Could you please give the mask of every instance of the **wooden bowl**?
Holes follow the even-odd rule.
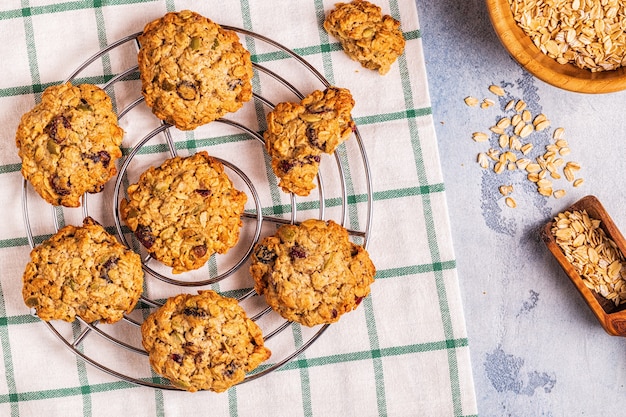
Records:
[[[560,64],[539,50],[514,19],[509,0],[486,0],[487,9],[494,29],[502,44],[512,57],[525,69],[531,74],[544,82],[563,89],[575,92],[594,94],[615,92],[626,89],[626,68],[622,67],[609,71],[593,72],[578,67],[572,64]]]
[[[591,309],[607,333],[618,336],[626,336],[626,303],[617,306],[612,302],[586,286],[576,269],[566,258],[560,247],[559,247],[551,230],[554,221],[549,221],[542,230],[541,238]],[[585,209],[590,218],[601,220],[600,226],[604,231],[607,237],[614,241],[621,252],[626,254],[626,242],[623,236],[599,201],[595,196],[589,195],[581,199],[563,211],[581,211]]]

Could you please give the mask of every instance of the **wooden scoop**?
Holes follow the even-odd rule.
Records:
[[[626,336],[626,303],[616,306],[615,303],[596,292],[588,288],[574,266],[568,261],[563,252],[556,242],[551,230],[554,222],[550,221],[544,227],[541,233],[542,239],[591,309],[607,333],[618,336]],[[584,197],[563,211],[580,211],[585,210],[590,217],[601,221],[600,227],[605,231],[607,237],[614,241],[621,252],[626,255],[626,242],[622,234],[616,226],[609,215],[600,202],[595,196],[590,195]]]

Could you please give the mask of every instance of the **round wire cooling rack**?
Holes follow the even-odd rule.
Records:
[[[256,379],[281,367],[308,349],[328,328],[329,324],[309,328],[281,319],[255,292],[244,267],[264,229],[299,222],[299,213],[325,220],[332,219],[346,228],[353,239],[367,248],[371,232],[373,195],[370,167],[358,126],[354,132],[355,138],[342,144],[328,160],[324,159],[317,177],[317,198],[300,198],[277,191],[275,180],[263,153],[263,139],[258,115],[270,110],[286,94],[300,100],[306,95],[302,91],[331,85],[312,65],[295,52],[266,37],[244,29],[223,25],[225,29],[234,31],[262,51],[253,62],[254,73],[252,105],[256,114],[256,124],[250,119],[236,119],[241,110],[215,121],[209,125],[222,127],[222,136],[209,135],[203,139],[197,139],[202,133],[180,138],[182,132],[160,121],[144,135],[125,151],[113,188],[99,201],[95,211],[109,205],[111,221],[120,241],[142,255],[146,287],[135,310],[116,324],[88,323],[79,318],[72,323],[60,322],[44,322],[56,337],[80,359],[112,377],[138,385],[169,390],[178,390],[169,381],[151,372],[145,351],[141,346],[140,326],[149,311],[162,305],[165,299],[191,287],[199,289],[208,287],[238,300],[248,314],[262,329],[265,342],[272,350],[272,358],[248,374],[242,383]],[[173,276],[145,252],[129,230],[120,221],[119,204],[133,171],[141,171],[140,158],[149,153],[160,155],[161,160],[178,155],[178,150],[192,142],[191,151],[204,147],[212,149],[209,153],[223,164],[231,179],[241,188],[245,188],[250,201],[242,217],[244,222],[239,243],[225,255],[213,255],[205,268],[189,277],[185,274]],[[29,194],[34,194],[27,181],[23,179],[22,196],[22,211],[28,241],[31,249],[50,232],[48,221],[41,221],[42,201],[29,202]],[[131,45],[135,55],[139,46],[137,39],[140,33],[135,33],[110,44],[94,54],[68,76],[65,82],[75,82],[97,60],[109,63],[111,55]],[[55,233],[69,218],[82,218],[93,215],[94,205],[86,193],[80,209],[69,209],[57,206],[51,207],[51,217]],[[256,146],[257,158],[263,162],[265,178],[247,172],[254,164],[241,168],[240,151],[226,152],[226,158],[216,156],[224,147]],[[118,112],[120,124],[134,125],[134,112],[151,114],[143,104],[142,94],[138,91]],[[130,65],[113,76],[100,87],[109,92],[128,89],[124,82],[138,79],[138,66]],[[272,62],[280,67],[289,67],[290,77],[281,76],[278,68],[271,68]],[[274,191],[269,199],[257,189],[260,185]],[[295,87],[293,80],[300,80],[305,76],[311,78],[301,87]],[[274,100],[268,96],[268,92],[281,91]],[[333,159],[335,168],[321,169],[330,165]],[[263,57],[269,57],[266,65],[261,64]],[[303,73],[294,74],[294,68]]]

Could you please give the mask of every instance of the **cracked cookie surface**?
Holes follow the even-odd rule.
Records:
[[[332,154],[336,147],[346,140],[356,127],[351,117],[354,100],[349,90],[336,87],[330,87],[323,91],[316,90],[297,103],[285,102],[279,103],[267,116],[267,128],[264,133],[265,147],[272,160],[272,168],[279,180],[279,185],[285,192],[289,192],[306,197],[315,186],[314,182],[323,153]]]
[[[149,355],[150,364],[157,373],[169,379],[174,386],[188,391],[207,390],[222,392],[244,380],[246,373],[253,370],[270,357],[271,353],[264,345],[263,335],[258,325],[248,318],[245,312],[235,299],[222,296],[212,290],[200,291],[197,295],[183,294],[169,298],[164,305],[151,314],[142,324],[141,329],[143,345]]]
[[[122,155],[120,148],[124,132],[118,125],[117,116],[113,110],[111,99],[105,91],[94,85],[84,84],[76,86],[68,83],[49,87],[42,94],[41,102],[23,115],[16,133],[16,143],[22,163],[21,173],[29,181],[37,193],[50,204],[71,207],[80,207],[80,197],[85,193],[100,193],[108,180],[116,174],[116,162]]]
[[[171,12],[147,24],[138,39],[141,45],[138,55],[138,60],[143,93],[146,103],[157,117],[183,130],[191,130],[217,119],[230,112],[235,112],[252,98],[251,80],[253,73],[250,54],[241,44],[235,32],[223,29],[220,25],[197,13],[187,10]]]
[[[155,259],[173,268],[174,274],[201,268],[213,253],[225,253],[238,242],[242,222],[241,218],[247,198],[245,193],[234,188],[233,184],[225,172],[222,163],[208,155],[205,150],[191,156],[170,158],[158,167],[152,167],[140,175],[138,182],[128,187],[128,197],[121,201],[120,210],[122,219],[134,233],[139,241]]]
[[[337,3],[334,9],[328,13],[323,26],[327,32],[339,40],[346,54],[352,59],[359,62],[363,67],[377,71],[382,75],[386,74],[397,58],[404,52],[405,40],[399,27],[400,23],[391,16],[382,14],[380,7],[367,1],[355,0],[350,3]]]
[[[45,321],[56,320],[72,321],[78,316],[90,323],[97,320],[107,323],[113,323],[120,320],[124,313],[131,313],[143,290],[143,271],[140,257],[120,243],[100,225],[88,216],[81,227],[67,225],[30,252],[31,259],[24,270],[22,294],[26,305],[36,310],[38,317]]]
[[[309,326],[338,321],[341,315],[356,308],[364,297],[370,293],[370,284],[374,282],[375,268],[366,250],[361,246],[350,242],[347,230],[335,222],[311,219],[303,222],[299,225],[284,225],[279,228],[274,236],[266,237],[254,247],[250,272],[254,279],[256,293],[264,295],[267,303],[285,319]]]

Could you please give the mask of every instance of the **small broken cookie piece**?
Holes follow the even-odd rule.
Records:
[[[138,240],[154,258],[166,265],[172,267],[175,274],[197,269],[204,265],[214,253],[225,253],[238,242],[242,222],[241,218],[247,198],[245,193],[236,189],[224,170],[223,164],[215,158],[210,157],[205,150],[191,156],[170,158],[158,167],[152,167],[140,175],[138,182],[128,187],[128,197],[122,200],[120,206],[121,217],[133,232]]]
[[[255,369],[272,355],[270,350],[265,347],[262,332],[256,323],[248,318],[244,310],[235,299],[222,296],[214,291],[199,291],[197,295],[182,294],[169,298],[164,305],[148,316],[141,326],[142,344],[148,353],[150,363],[155,372],[169,379],[174,386],[187,391],[210,390],[216,392],[222,392],[245,379],[246,373]]]
[[[235,112],[252,98],[252,90],[251,79],[253,75],[250,53],[244,48],[235,32],[223,29],[220,25],[197,13],[187,10],[171,12],[147,24],[143,32],[138,38],[140,45],[138,60],[143,95],[146,103],[157,117],[183,130],[191,130],[217,119],[230,112]]]
[[[131,313],[143,291],[143,280],[144,276],[140,257],[120,243],[92,218],[86,217],[81,227],[67,225],[31,251],[30,260],[23,275],[23,285],[22,294],[26,305],[35,309],[39,318],[45,321],[56,320],[73,321],[78,316],[90,323],[97,320],[107,323],[113,323],[122,319],[124,313]]]
[[[107,93],[96,85],[87,84],[75,86],[68,82],[60,85],[50,86],[43,92],[41,102],[23,115],[16,133],[16,143],[22,163],[21,173],[30,182],[36,192],[50,204],[71,207],[80,207],[80,199],[84,193],[97,193],[103,190],[105,184],[117,173],[116,162],[122,155],[120,147],[124,133],[113,109],[111,100]]]
[[[254,248],[250,270],[251,274],[254,279],[256,293],[264,295],[267,303],[284,318],[308,326],[336,322],[345,313],[355,309],[370,292],[376,270],[366,250],[361,246],[350,241],[347,230],[335,222],[310,219],[298,225],[284,225],[279,228],[274,236],[265,237]]]
[[[351,117],[351,112],[354,106],[354,99],[348,89],[335,87],[329,87],[323,91],[316,90],[297,103],[284,102],[277,104],[267,116],[267,129],[264,133],[264,137],[266,149],[272,160],[273,171],[280,180],[279,185],[285,192],[291,192],[297,195],[306,196],[315,188],[314,180],[317,175],[322,153],[333,153],[336,148],[348,138],[355,128],[355,124]]]
[[[346,54],[351,58],[361,63],[363,67],[378,71],[382,76],[389,71],[390,67],[403,52],[405,45],[405,40],[399,27],[401,23],[389,15],[383,15],[379,6],[363,0],[355,0],[350,3],[337,3],[334,8],[327,16],[323,26],[328,33],[339,40]]]

